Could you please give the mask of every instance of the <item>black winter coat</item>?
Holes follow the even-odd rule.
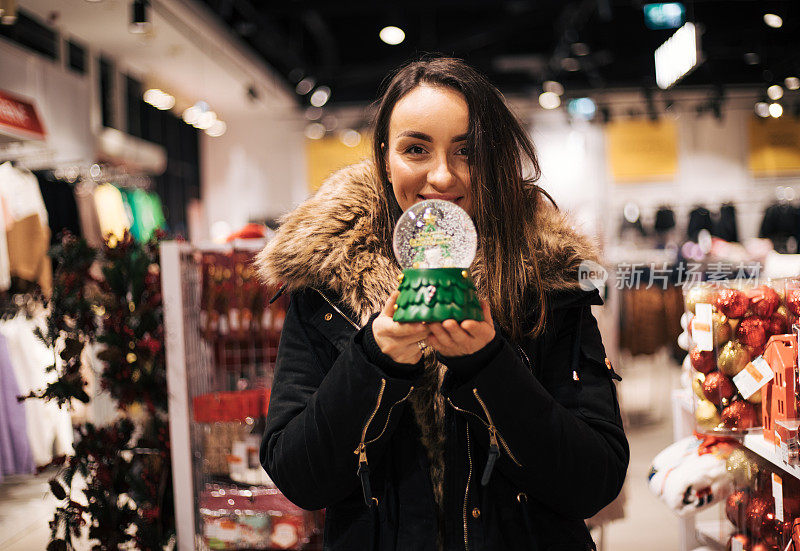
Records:
[[[540,337],[513,344],[502,336],[498,353],[475,372],[460,379],[449,370],[441,387],[445,400],[444,533],[438,538],[445,551],[512,550],[584,551],[595,548],[584,522],[616,497],[623,484],[630,454],[621,421],[614,380],[618,378],[606,356],[590,305],[602,303],[598,293],[575,290],[551,294],[546,329]],[[407,402],[420,372],[388,372],[369,360],[364,347],[364,331],[351,311],[328,290],[305,288],[293,293],[281,338],[266,428],[261,449],[261,463],[286,498],[308,510],[326,508],[324,549],[333,551],[390,550],[436,551],[437,518],[428,457],[420,441],[420,429]]]

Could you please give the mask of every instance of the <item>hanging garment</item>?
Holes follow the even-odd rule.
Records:
[[[6,225],[6,218],[3,198],[0,196],[0,291],[5,291],[9,289],[11,284],[11,279],[10,264],[8,252]]]
[[[700,206],[692,210],[689,214],[689,219],[687,231],[688,239],[692,241],[697,242],[700,231],[705,230],[712,232],[713,228],[713,224],[709,210],[704,207]]]
[[[736,213],[736,209],[734,205],[728,203],[722,205],[720,208],[719,218],[715,225],[715,228],[713,234],[721,239],[730,242],[739,242],[738,234]]]
[[[38,283],[45,296],[49,296],[52,288],[52,267],[51,260],[47,253],[50,245],[50,233],[49,228],[41,223],[38,214],[33,214],[15,222],[7,234],[7,241],[10,270],[10,274],[26,281]]]
[[[131,233],[136,240],[140,242],[144,242],[148,241],[156,230],[165,227],[165,220],[160,199],[155,193],[150,192],[140,189],[126,190],[121,190],[122,195],[131,219]]]
[[[0,196],[4,198],[5,205],[14,220],[19,220],[35,214],[46,224],[48,219],[47,212],[39,187],[37,179],[31,172],[15,168],[9,161],[0,165]]]
[[[34,464],[28,436],[25,406],[16,399],[20,392],[16,377],[11,362],[5,338],[0,333],[0,478],[6,475],[31,473],[34,469]]]
[[[654,223],[654,230],[658,233],[665,233],[673,229],[676,225],[674,212],[671,208],[662,206],[656,211]]]
[[[112,234],[118,241],[122,239],[125,232],[130,229],[130,220],[126,210],[122,195],[119,189],[111,184],[102,184],[95,189],[94,196],[95,206],[100,225],[101,235],[105,238]]]
[[[94,248],[99,248],[103,243],[103,239],[98,216],[94,195],[96,188],[94,184],[86,183],[82,182],[75,186],[75,196],[79,217],[81,232],[84,238],[89,245]]]
[[[76,236],[81,238],[81,229],[73,185],[66,181],[55,178],[52,171],[39,171],[34,173],[37,178],[42,197],[48,214],[48,219],[51,235],[51,243],[56,244],[59,234],[65,230]]]
[[[34,334],[35,322],[19,315],[14,318],[0,323],[0,333],[5,337],[11,363],[21,394],[25,395],[32,391],[40,390],[55,379],[55,374],[45,372],[46,368],[54,363],[55,355],[53,350],[46,347]],[[23,402],[26,414],[28,438],[35,466],[41,466],[50,462],[54,455],[64,455],[72,453],[73,435],[71,419],[68,409],[60,409],[55,402],[32,399]]]
[[[776,251],[783,254],[793,254],[797,252],[798,234],[798,227],[800,219],[797,208],[787,203],[777,203],[768,207],[765,211],[759,232],[759,237],[769,239],[773,242],[773,246]]]

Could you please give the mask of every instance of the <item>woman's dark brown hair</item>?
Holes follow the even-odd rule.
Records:
[[[472,200],[474,208],[473,219],[476,225],[479,241],[477,262],[485,266],[485,280],[479,283],[490,304],[493,316],[515,341],[527,332],[538,334],[543,329],[545,316],[545,300],[537,258],[532,248],[535,236],[524,234],[532,225],[524,221],[535,219],[537,202],[526,188],[526,184],[540,178],[540,168],[534,147],[526,131],[506,105],[502,95],[484,76],[461,60],[439,57],[416,61],[403,66],[391,78],[380,100],[374,127],[373,154],[383,187],[381,216],[386,233],[381,241],[391,249],[392,229],[401,212],[386,171],[384,155],[388,147],[389,125],[393,108],[400,99],[419,85],[443,86],[462,93],[470,109],[467,143],[470,166]],[[532,307],[536,313],[531,321]],[[524,170],[532,172],[526,178]]]

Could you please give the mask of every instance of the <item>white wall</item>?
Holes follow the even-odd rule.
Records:
[[[640,207],[645,226],[651,225],[656,209],[663,204],[672,206],[675,212],[678,229],[684,233],[690,210],[701,204],[714,213],[722,202],[733,202],[736,206],[740,239],[756,237],[765,208],[774,202],[776,186],[792,186],[800,199],[800,178],[756,179],[748,169],[748,125],[753,113],[756,94],[739,93],[724,103],[722,121],[708,113],[698,117],[695,108],[707,95],[684,95],[674,109],[679,138],[678,173],[667,181],[629,183],[619,184],[612,181],[605,153],[605,140],[602,124],[571,124],[563,110],[552,112],[536,110],[531,117],[531,134],[540,156],[543,172],[542,185],[557,201],[562,208],[572,211],[587,232],[601,234],[611,241],[618,230],[624,204],[632,200]],[[617,113],[625,113],[630,106],[643,110],[644,102],[630,94],[621,98],[614,108]]]
[[[226,120],[229,129],[222,137],[213,138],[201,133],[201,161],[202,195],[207,223],[211,227],[215,222],[224,221],[235,231],[252,219],[261,219],[265,217],[276,217],[290,210],[308,196],[304,139],[303,130],[305,121],[290,116],[279,120],[262,115],[254,115]]]
[[[57,62],[51,61],[0,39],[0,89],[32,99],[36,106],[47,135],[47,147],[53,150],[55,163],[86,162],[92,160],[94,153],[93,136],[90,121],[92,98],[91,80],[88,74],[80,75],[63,67]]]

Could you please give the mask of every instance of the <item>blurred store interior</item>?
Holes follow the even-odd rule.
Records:
[[[726,402],[701,413],[708,401],[689,351],[697,348],[696,303],[713,304],[714,343],[705,352],[722,359],[726,342],[747,341],[737,317],[728,314],[701,280],[733,286],[755,305],[764,284],[779,298],[766,317],[783,312],[779,328],[764,335],[792,334],[792,289],[800,269],[800,7],[795,0],[693,0],[661,4],[642,0],[439,0],[395,2],[208,0],[0,0],[0,228],[0,460],[0,549],[19,551],[90,548],[116,531],[129,535],[105,549],[319,549],[323,516],[302,511],[274,490],[256,458],[286,303],[267,304],[275,290],[261,287],[250,263],[286,214],[315,191],[333,171],[371,155],[370,126],[383,81],[394,68],[423,54],[440,53],[465,59],[497,86],[532,136],[542,167],[541,185],[602,248],[604,306],[595,308],[609,358],[623,379],[617,386],[632,456],[622,496],[588,524],[599,550],[800,549],[800,494],[797,423],[784,446],[762,438],[764,403],[735,394],[760,420],[726,423]],[[748,495],[769,494],[768,513],[782,518],[770,540],[757,511],[737,523],[729,497],[746,487]],[[111,440],[121,449],[103,473],[94,463],[69,460]],[[115,521],[103,518],[102,496],[79,491],[84,477],[98,488],[124,485],[114,496]],[[783,477],[783,499],[757,475],[743,477],[731,454],[754,471]],[[680,466],[698,445],[717,460],[712,466]],[[62,245],[63,230],[86,241],[88,250]],[[737,451],[717,451],[715,438],[732,437]],[[48,389],[50,400],[13,398]],[[746,360],[770,356],[766,340]],[[134,445],[121,419],[131,419],[139,443]],[[658,455],[676,441],[691,450]],[[797,355],[790,392],[797,404]],[[64,484],[63,471],[75,465],[75,481]],[[161,248],[146,245],[154,235],[169,243]],[[32,336],[44,324],[51,341]],[[684,468],[678,482],[663,471]],[[72,539],[63,536],[64,526],[76,526]],[[141,278],[126,291],[125,278]]]

